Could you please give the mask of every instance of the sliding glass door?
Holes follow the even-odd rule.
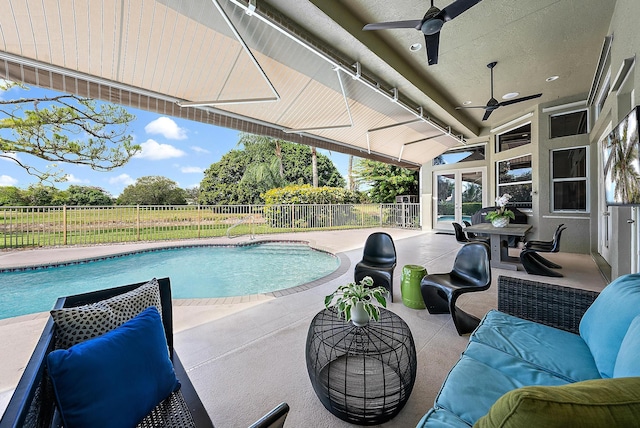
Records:
[[[434,181],[433,228],[441,230],[453,230],[451,222],[457,222],[462,224],[463,220],[470,221],[472,215],[477,211],[482,208],[486,201],[485,191],[486,187],[485,179],[486,175],[486,168],[476,168],[434,172]]]

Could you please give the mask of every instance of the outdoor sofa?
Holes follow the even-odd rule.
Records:
[[[471,335],[466,349],[449,373],[436,398],[434,406],[418,423],[418,427],[595,427],[639,427],[640,421],[640,273],[619,277],[599,293],[503,276],[498,277],[498,310],[489,311]]]
[[[169,277],[57,299],[50,317],[0,422],[0,428],[80,426],[103,427],[214,427],[173,347],[173,327],[171,289]],[[287,403],[282,403],[255,423],[252,428],[282,426],[289,409]],[[100,370],[92,370],[97,364]]]

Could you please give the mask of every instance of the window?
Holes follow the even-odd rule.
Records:
[[[433,165],[444,165],[481,160],[485,160],[485,145],[468,147],[458,149],[450,150],[440,155],[433,159]]]
[[[578,147],[580,148],[562,149],[552,151],[551,156],[552,186],[552,211],[574,211],[587,212],[588,167],[587,147]]]
[[[531,155],[526,155],[515,158],[498,162],[497,165],[498,173],[497,196],[507,193],[511,195],[510,205],[513,205],[518,208],[532,208],[532,170]]]
[[[496,143],[496,151],[500,152],[531,143],[531,123],[528,123],[519,127],[498,135]]]
[[[550,116],[550,138],[555,138],[574,135],[585,134],[588,132],[587,119],[587,109],[568,113],[563,113]]]

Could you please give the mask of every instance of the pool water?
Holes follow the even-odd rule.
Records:
[[[313,249],[304,244],[283,244],[266,243],[246,246],[202,246],[156,250],[84,263],[32,270],[0,273],[0,319],[50,310],[58,297],[144,281],[154,278],[171,277],[172,296],[179,299],[227,297],[264,293],[294,287],[328,275],[339,267],[339,259],[333,255]]]

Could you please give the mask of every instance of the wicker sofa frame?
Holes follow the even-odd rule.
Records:
[[[580,321],[583,315],[599,294],[598,292],[562,286],[506,276],[498,276],[498,310],[525,319],[578,334]]]
[[[33,428],[61,426],[61,420],[55,404],[55,399],[46,370],[46,355],[55,349],[55,324],[50,317],[0,422],[0,428],[28,427]],[[170,278],[158,279],[159,284],[162,309],[162,317],[167,343],[176,374],[181,383],[180,390],[173,393],[156,407],[138,426],[142,428],[151,427],[214,427],[179,358],[173,347],[173,328]],[[144,282],[103,290],[59,298],[53,309],[73,307],[94,303],[132,290],[144,284]]]

